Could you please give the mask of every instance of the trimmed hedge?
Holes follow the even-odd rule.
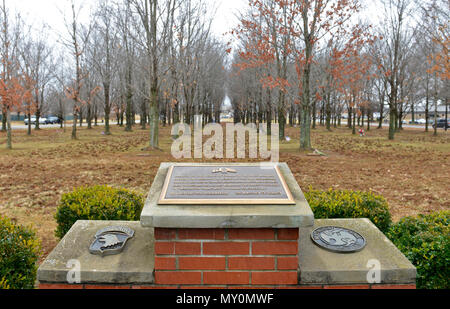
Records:
[[[143,196],[129,191],[125,189],[118,189],[106,186],[96,186],[92,187],[85,187],[79,188],[72,192],[64,194],[62,197],[55,216],[58,225],[55,233],[57,237],[62,238],[69,230],[76,221],[81,220],[111,220],[134,221],[138,221],[144,204],[144,200]]]
[[[387,235],[397,247],[417,268],[417,287],[425,289],[450,289],[450,230],[449,226],[450,220],[450,210],[429,215],[420,215],[417,217],[408,217],[402,218],[398,223],[393,224]]]
[[[319,191],[310,189],[310,191],[304,194],[313,212],[316,219],[351,218],[369,218],[382,232],[387,232],[392,221],[388,205],[384,197],[375,194],[371,192],[366,192],[337,190]]]
[[[33,289],[35,284],[37,268],[37,263],[41,248],[40,243],[36,236],[34,231],[30,228],[14,224],[10,219],[0,216],[0,289]]]

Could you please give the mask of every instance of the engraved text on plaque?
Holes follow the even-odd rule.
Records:
[[[215,166],[198,164],[200,165],[175,165],[170,168],[160,198],[159,204],[173,205],[182,204],[218,205],[231,204],[270,204],[291,205],[295,203],[291,193],[281,173],[276,165],[263,167],[256,165],[252,166],[232,165],[219,165]]]

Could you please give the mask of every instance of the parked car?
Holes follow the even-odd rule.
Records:
[[[44,117],[40,118],[39,119],[39,124],[45,125],[46,123],[47,125],[47,118],[42,118]],[[30,119],[32,125],[35,125],[36,123],[36,117],[34,116],[33,115]],[[29,120],[27,116],[24,120],[24,124],[27,125],[28,125],[28,120]]]
[[[36,117],[34,116],[33,115],[30,119],[27,117],[25,117],[24,122],[25,125],[28,125],[29,119],[32,125],[34,125],[36,122]]]
[[[424,119],[418,119],[417,122],[419,124],[426,124],[426,120]]]
[[[444,128],[446,129],[450,128],[450,122],[445,119],[438,119],[437,124],[437,128]],[[433,128],[436,128],[435,124],[434,126],[433,124]]]
[[[409,121],[409,124],[415,124],[417,125],[426,124],[426,120],[424,119],[417,119],[413,121]]]
[[[61,123],[61,119],[58,117],[54,116],[50,116],[46,118],[46,124],[59,124]]]

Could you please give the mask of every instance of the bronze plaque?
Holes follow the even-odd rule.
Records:
[[[289,189],[277,165],[266,166],[252,165],[247,166],[239,165],[173,165],[169,169],[162,192],[160,197],[159,204],[168,205],[234,205],[238,204],[245,205],[266,205],[270,204],[289,205],[294,205],[295,202]]]

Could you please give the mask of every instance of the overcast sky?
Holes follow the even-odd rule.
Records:
[[[55,40],[57,36],[54,32],[66,33],[64,22],[64,18],[61,12],[65,12],[67,16],[70,16],[70,0],[6,0],[7,7],[12,11],[20,12],[21,16],[38,31],[45,22],[54,31],[53,35]],[[233,28],[237,24],[237,20],[235,14],[242,10],[247,6],[248,0],[208,0],[218,8],[213,23],[213,31],[217,36],[221,36],[226,32]],[[362,3],[368,4],[371,7],[364,12],[363,15],[373,18],[375,14],[383,13],[372,0],[361,0]],[[77,4],[83,4],[82,16],[82,20],[88,18],[91,6],[95,4],[97,0],[75,0]]]
[[[35,32],[40,30],[44,24],[48,25],[51,29],[49,38],[50,44],[54,44],[61,35],[65,36],[67,32],[64,21],[64,16],[63,12],[70,18],[70,6],[71,0],[6,0],[7,7],[10,9],[10,13],[19,12],[23,19],[33,26]],[[237,19],[235,15],[244,9],[248,4],[248,0],[207,0],[211,2],[211,9],[213,5],[218,8],[214,18],[212,28],[217,37],[223,37],[223,34],[231,30],[237,23]],[[88,21],[91,6],[95,5],[96,0],[74,0],[77,5],[83,4],[83,9],[81,12],[81,21]],[[374,16],[382,14],[382,10],[376,7],[373,0],[361,0],[361,2],[369,5],[369,9],[366,9],[364,15],[373,20]]]
[[[15,11],[20,13],[23,18],[27,21],[27,24],[32,24],[35,29],[39,29],[44,22],[52,29],[58,32],[65,34],[64,18],[61,12],[66,12],[66,16],[70,16],[70,0],[6,0],[7,7],[10,9],[11,13]],[[218,9],[213,22],[213,30],[216,35],[220,36],[231,29],[236,23],[235,13],[246,6],[248,0],[210,0]],[[82,19],[87,19],[89,15],[89,7],[97,2],[94,0],[76,0],[77,5],[83,3]]]

